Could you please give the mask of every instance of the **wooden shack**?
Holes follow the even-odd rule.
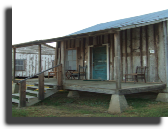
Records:
[[[16,54],[15,63],[16,61],[15,70],[15,77],[19,78],[23,78],[35,75],[36,74],[39,72],[38,69],[38,46],[36,45],[32,46],[23,47],[16,49]],[[51,46],[47,45],[42,45],[41,60],[42,60],[41,65],[41,71],[45,70],[54,66],[55,61],[55,48]],[[44,76],[48,76],[48,72],[50,72],[54,70],[52,69],[44,73]]]
[[[62,64],[62,85],[64,89],[72,90],[71,94],[75,93],[72,91],[84,91],[102,93],[112,94],[110,105],[108,110],[110,113],[117,112],[121,112],[127,108],[127,103],[124,97],[124,94],[138,93],[141,92],[158,91],[167,94],[168,90],[168,32],[168,10],[164,10],[162,11],[148,14],[119,20],[100,24],[93,26],[66,36],[50,39],[24,43],[23,44],[13,45],[13,49],[16,49],[20,47],[32,45],[39,45],[39,57],[40,55],[40,45],[50,42],[57,42],[55,50],[55,64]],[[80,78],[86,81],[73,82],[67,79],[66,74],[68,70],[79,70],[79,66],[87,66],[86,73],[86,78]],[[135,73],[136,66],[147,67],[145,74],[146,83],[141,79],[135,83],[131,83],[135,80],[133,78],[125,81],[125,74]],[[100,80],[100,82],[92,82],[95,80]],[[39,67],[40,70],[40,64]]]

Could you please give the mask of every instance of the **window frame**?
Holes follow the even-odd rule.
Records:
[[[25,60],[27,59],[15,59],[15,71],[25,71]],[[17,65],[16,63],[18,60],[23,61],[23,65]],[[16,67],[18,66],[22,66],[23,68],[23,70],[17,70]]]
[[[67,62],[68,61],[68,52],[69,50],[76,50],[76,69],[75,70],[78,70],[78,67],[77,67],[77,49],[76,48],[68,48],[68,49],[66,49],[66,61],[65,62]],[[65,65],[67,65],[66,63]],[[67,70],[67,68],[66,69]],[[70,70],[68,69],[68,70]],[[67,66],[66,67],[67,67]],[[74,70],[74,69],[73,70]]]

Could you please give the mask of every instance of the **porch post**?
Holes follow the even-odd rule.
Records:
[[[15,82],[15,66],[16,58],[15,60],[16,56],[16,48],[13,48],[12,59],[12,81]]]
[[[41,72],[41,45],[42,44],[38,45],[39,50],[38,55],[38,62],[39,68],[39,72]]]
[[[121,56],[120,51],[121,53],[120,48],[120,33],[118,30],[114,35],[114,39],[115,55],[115,66],[116,78],[115,76],[116,80],[116,93],[111,96],[110,105],[109,103],[108,113],[120,113],[127,109],[128,107],[128,105],[124,95],[120,95],[118,91],[119,91],[120,88],[121,90]]]
[[[61,42],[61,57],[62,71],[62,84],[66,83],[65,82],[65,44],[62,40]]]
[[[57,55],[58,51],[58,43],[56,43],[55,54],[55,65],[57,65],[57,57],[58,53]]]
[[[39,84],[38,82],[38,86],[39,92],[38,90],[39,94],[38,100],[39,98],[39,100],[43,100],[44,98],[44,73],[43,73],[39,75],[38,80]],[[41,72],[41,45],[42,44],[38,45],[39,49],[38,56],[38,60],[39,68],[39,72]]]
[[[118,30],[114,35],[114,40],[115,54],[115,63],[116,77],[116,87],[117,91],[119,89],[121,89],[121,61],[120,46],[120,33]]]
[[[163,35],[164,40],[165,52],[165,65],[166,69],[165,67],[166,71],[166,86],[165,90],[162,91],[162,93],[159,93],[156,99],[156,101],[168,102],[168,21],[164,21],[163,24],[163,31],[164,37]]]
[[[166,60],[166,76],[167,90],[168,93],[168,21],[164,21],[163,23],[164,35],[165,49],[165,53],[166,55],[165,54]]]
[[[58,43],[56,41],[55,54],[55,60],[54,64],[55,66],[58,65],[57,54],[58,56]],[[55,77],[57,80],[58,76],[57,74],[58,72],[58,70],[57,70],[58,68],[54,68],[54,71],[56,72],[57,71],[57,72],[57,73],[56,73],[55,74]]]

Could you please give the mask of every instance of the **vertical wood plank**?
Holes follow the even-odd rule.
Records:
[[[130,59],[131,63],[131,73],[133,73],[133,48],[132,43],[133,45],[132,40],[133,40],[132,37],[132,29],[130,29],[130,51],[131,61]]]
[[[87,36],[86,39],[85,47],[86,49],[89,43],[89,36]]]
[[[143,47],[142,44],[143,46],[142,41],[142,27],[140,27],[140,64],[142,68],[143,64],[143,55],[142,51]]]
[[[16,48],[13,48],[13,52],[12,55],[13,53],[12,58],[12,81],[15,82],[15,69],[16,65],[15,67],[16,61]]]
[[[67,40],[64,40],[64,43],[66,44],[65,47],[66,45],[65,49],[67,49]]]
[[[94,36],[93,39],[93,45],[97,45],[97,41],[96,38],[98,37]]]
[[[58,48],[58,55],[57,64],[60,64],[60,48]]]
[[[156,61],[155,62],[155,72],[156,70],[155,75],[155,80],[157,83],[159,78],[158,77],[158,24],[154,24],[153,26],[153,30],[154,34],[153,32],[154,38],[154,43],[155,57]]]
[[[41,71],[41,45],[42,44],[38,45],[38,62],[39,66],[38,64],[39,68],[38,67],[39,71],[40,73]]]
[[[119,89],[121,89],[121,56],[120,41],[120,32],[116,32],[114,35],[114,39],[115,51],[115,63],[116,77],[116,87],[117,91]]]
[[[76,39],[76,45],[75,46],[76,48],[79,47],[79,39]]]
[[[58,62],[58,43],[56,43],[56,48],[55,48],[55,65],[57,65]],[[56,69],[56,68],[55,68]],[[56,71],[56,70],[55,70]]]
[[[63,41],[61,41],[61,57],[62,71],[62,84],[66,83],[65,82],[65,45]]]
[[[86,66],[88,62],[88,45],[89,37],[86,37],[85,48],[85,60],[84,65]],[[88,67],[87,65],[86,73],[86,77],[88,80]]]
[[[110,60],[109,65],[110,63],[110,78],[108,79],[112,80],[113,75],[112,66],[112,62],[113,64],[112,59],[112,46],[113,48],[112,43],[112,35],[110,35],[110,52],[109,56]],[[105,39],[107,36],[105,34],[104,41],[104,43],[107,43],[107,39]]]
[[[86,38],[83,38],[83,67],[85,63],[84,62],[85,62],[85,44],[86,44]],[[83,69],[84,70],[84,69]],[[84,71],[83,71],[84,72]],[[84,76],[83,77],[84,77]]]
[[[128,74],[128,69],[127,56],[127,30],[125,30],[125,74]]]
[[[157,39],[159,40],[158,43],[158,63],[159,61],[158,66],[158,72],[159,76],[158,74],[160,82],[165,83],[166,83],[166,75],[167,77],[165,68],[164,66],[163,68],[163,63],[165,67],[166,64],[165,63],[165,60],[166,62],[165,58],[162,57],[165,57],[165,47],[164,38],[162,37],[164,37],[163,22],[160,23],[158,23],[158,32],[159,30],[158,35],[159,38]]]
[[[164,37],[165,51],[165,59],[166,57],[165,61],[165,65],[166,69],[165,67],[166,71],[166,83],[168,88],[168,85],[168,22],[166,21],[164,21],[163,24],[163,33]],[[167,93],[168,91],[168,90],[167,88]]]
[[[148,50],[148,26],[145,27],[145,31],[146,43],[146,57],[147,71],[147,82],[149,79],[149,75],[148,77],[149,73],[149,69],[148,56],[149,58],[148,53],[149,53]]]
[[[80,64],[81,55],[80,57],[81,50],[80,52],[81,48],[79,46],[77,49],[77,72],[79,69],[78,68],[80,67],[78,67]]]
[[[73,48],[74,42],[73,44],[73,39],[70,40],[71,44],[71,48]]]
[[[41,100],[45,99],[44,98],[44,73],[41,73],[38,78],[39,82],[38,89],[39,87],[39,92],[38,90],[39,94],[38,99]]]
[[[123,31],[120,31],[120,49],[121,63],[121,70],[120,77],[121,75],[121,80],[123,80],[123,55],[122,50],[123,46],[122,48],[123,42]]]
[[[154,40],[153,29],[153,25],[149,25],[148,28],[148,35],[149,33],[148,39],[149,43],[148,41],[149,44],[148,49],[149,49],[149,53],[147,54],[149,54],[149,58],[148,62],[149,64],[149,69],[148,67],[149,71],[149,76],[150,74],[149,78],[149,82],[155,82],[155,54],[150,52],[150,50],[154,50]]]
[[[93,37],[89,37],[89,45],[93,45]]]
[[[135,72],[136,68],[136,66],[140,66],[140,28],[139,27],[137,28],[133,28],[132,37],[132,48],[133,62],[133,74]]]
[[[20,83],[19,86],[19,96],[20,100],[19,98],[20,103],[19,101],[19,107],[25,107],[26,105],[26,81],[24,81]]]
[[[62,79],[62,63],[61,65],[57,67],[57,72],[58,70],[57,75],[57,83],[58,87],[62,87],[63,84],[61,83],[63,82]]]
[[[108,34],[105,34],[104,37],[104,43],[108,43]]]
[[[143,65],[141,66],[147,66],[146,61],[146,41],[145,30],[145,26],[143,26],[142,29],[142,53]]]
[[[81,59],[80,57],[80,65],[83,66],[83,58],[84,60],[83,53],[84,52],[83,49],[84,51],[83,47],[84,41],[83,43],[83,38],[81,38],[81,42],[80,49],[81,47],[80,52],[81,52],[80,55]],[[77,67],[78,67],[78,66],[77,65]]]
[[[94,44],[97,45],[99,44],[99,36],[97,36],[96,35]]]
[[[67,48],[68,48],[72,47],[70,45],[70,40],[68,40],[67,43]]]
[[[104,35],[101,35],[101,44],[104,44]]]
[[[98,34],[96,42],[97,45],[100,44],[100,36]]]
[[[90,79],[90,59],[91,61],[90,54],[90,50],[89,43],[87,48],[88,50],[88,55],[87,53],[88,58],[87,62],[88,60],[87,65],[88,66],[87,69],[88,73],[87,77],[89,77],[86,79]]]
[[[112,80],[114,80],[114,62],[115,52],[114,39],[114,34],[111,35],[112,45]]]
[[[93,66],[93,47],[90,47],[90,54],[89,58],[90,58],[89,64],[90,68],[90,76],[89,74],[90,78],[91,80],[93,78],[92,73],[93,68],[92,70]]]
[[[142,35],[143,31],[142,33],[142,27],[140,27],[140,48],[139,46],[140,50],[140,65],[142,68],[143,64],[143,33]],[[143,79],[140,80],[143,81]]]
[[[75,48],[75,42],[74,44],[75,40],[76,39],[71,39],[71,48]]]

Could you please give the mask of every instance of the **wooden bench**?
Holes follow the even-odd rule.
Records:
[[[146,66],[142,67],[141,66],[137,66],[136,68],[136,72],[135,73],[127,74],[123,75],[125,76],[125,81],[126,83],[126,79],[133,79],[131,78],[127,78],[127,76],[133,76],[134,78],[133,77],[134,81],[135,84],[135,81],[138,82],[138,79],[144,79],[145,84],[146,83],[145,74],[147,67]]]

